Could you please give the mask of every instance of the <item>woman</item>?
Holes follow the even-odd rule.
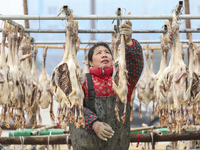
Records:
[[[89,51],[88,54],[88,60],[90,68],[90,73],[86,74],[87,75],[87,79],[83,85],[83,88],[85,93],[84,106],[85,128],[81,128],[77,129],[73,124],[70,124],[70,131],[73,149],[78,150],[78,149],[83,150],[85,149],[90,150],[100,149],[105,150],[105,149],[112,150],[125,150],[129,148],[130,138],[130,105],[131,104],[127,103],[127,110],[126,119],[125,123],[119,122],[115,116],[115,112],[116,96],[112,88],[113,58],[111,51],[109,47],[106,43],[96,43]],[[142,49],[139,43],[135,39],[131,39],[132,37],[132,24],[129,20],[122,24],[120,34],[125,34],[126,63],[126,67],[128,71],[128,93],[127,98],[130,103],[131,96],[132,92],[136,85],[137,81],[138,81],[143,69],[143,58]],[[119,107],[119,115],[122,116],[124,104],[120,100]]]

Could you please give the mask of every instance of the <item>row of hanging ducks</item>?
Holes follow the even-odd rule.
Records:
[[[2,38],[0,66],[0,101],[3,107],[1,112],[0,121],[4,121],[7,126],[12,118],[18,128],[23,128],[25,124],[25,119],[24,112],[25,110],[29,118],[34,116],[35,120],[34,127],[37,123],[37,117],[41,123],[42,119],[39,112],[41,107],[43,109],[50,107],[50,117],[54,122],[53,105],[53,96],[59,104],[57,118],[62,127],[66,129],[69,121],[73,123],[78,127],[85,124],[83,114],[83,102],[84,94],[81,86],[84,80],[81,68],[79,64],[76,56],[80,43],[80,38],[78,38],[78,21],[73,20],[73,15],[71,14],[68,21],[67,27],[64,56],[62,61],[55,68],[50,79],[46,71],[46,64],[47,46],[43,53],[43,69],[41,75],[37,77],[35,63],[37,52],[37,46],[31,53],[31,44],[29,39],[23,37],[23,28],[17,35],[17,26],[12,27],[5,22],[2,34]],[[157,105],[153,105],[152,120],[155,114],[157,112],[159,116],[161,126],[167,126],[170,131],[175,130],[180,133],[186,119],[186,125],[190,125],[189,118],[192,113],[195,117],[195,123],[199,123],[199,114],[200,108],[199,93],[200,89],[199,78],[199,49],[190,39],[189,48],[189,68],[185,65],[183,58],[183,49],[179,37],[179,26],[175,12],[172,21],[166,21],[168,29],[167,38],[163,33],[161,39],[161,45],[162,51],[160,69],[156,76],[153,71],[153,51],[151,54],[151,69],[149,69],[149,55],[148,44],[145,52],[146,62],[144,72],[137,86],[138,96],[139,100],[147,105],[152,101]],[[125,82],[127,77],[127,71],[125,66],[124,41],[122,37],[119,57],[115,59],[113,78],[114,91],[119,98],[124,104],[124,114],[121,118],[123,123],[126,114],[127,92],[121,89],[127,89],[127,82]],[[112,56],[117,57],[117,52],[120,41],[117,36],[112,39],[116,38],[113,48],[115,52]],[[8,56],[5,55],[5,44],[6,38],[8,41]],[[171,55],[169,64],[167,67],[167,54],[170,49]],[[119,120],[117,103],[116,101],[116,115]],[[132,99],[133,101],[135,92],[133,92]],[[140,118],[142,117],[140,108]],[[85,70],[89,70],[87,66]]]
[[[158,114],[161,126],[161,127],[166,126],[171,132],[175,130],[180,133],[184,125],[189,126],[191,122],[190,121],[190,116],[194,116],[195,119],[192,121],[196,124],[199,124],[200,112],[200,56],[200,49],[196,44],[192,43],[191,33],[188,46],[189,56],[189,66],[188,68],[184,62],[184,53],[182,43],[180,43],[179,32],[179,26],[176,14],[174,12],[172,21],[165,21],[168,30],[166,38],[162,33],[161,40],[161,46],[162,52],[161,56],[160,69],[157,74],[154,74],[153,67],[153,51],[151,51],[150,59],[151,61],[151,67],[149,70],[149,54],[148,43],[146,47],[145,54],[146,62],[143,74],[137,86],[138,99],[146,105],[148,110],[149,102],[153,101],[153,110],[151,115],[151,119],[154,120],[154,114]],[[171,55],[169,65],[167,65],[167,54],[170,49]],[[141,107],[139,117],[142,118]]]
[[[82,84],[83,84],[85,80],[85,76],[82,71],[83,71],[80,66],[77,59],[76,54],[79,49],[80,43],[80,39],[78,36],[78,21],[73,20],[73,15],[71,12],[66,29],[65,48],[63,58],[61,62],[57,65],[53,71],[51,78],[51,91],[53,91],[55,99],[59,104],[57,116],[58,122],[62,128],[66,129],[68,125],[68,122],[74,123],[78,129],[82,124],[83,128],[85,126],[85,122],[83,114],[83,105],[84,93],[82,88]],[[118,97],[115,110],[117,117],[119,121],[125,122],[126,111],[127,97],[128,90],[127,85],[128,84],[126,79],[127,77],[127,72],[125,62],[125,46],[124,37],[122,36],[120,51],[118,59],[115,62],[113,77],[113,87],[114,91]],[[118,112],[118,106],[119,99],[123,102],[124,104],[124,111],[123,115],[120,120]],[[89,72],[88,62],[86,60],[87,58],[86,53],[87,53],[85,49],[85,62],[84,74]],[[119,42],[120,43],[118,39],[118,43],[116,43],[115,49],[118,51]]]
[[[38,119],[42,123],[42,119],[40,113],[40,108],[45,109],[50,106],[50,117],[52,121],[56,121],[53,112],[53,98],[59,103],[56,119],[63,129],[67,129],[69,121],[75,124],[78,129],[81,125],[85,127],[85,122],[83,114],[83,105],[84,93],[82,87],[85,77],[77,59],[76,55],[80,45],[80,39],[78,36],[78,21],[73,20],[73,15],[71,12],[66,29],[65,47],[63,59],[55,68],[50,78],[46,71],[46,62],[47,48],[46,46],[43,52],[43,67],[41,75],[39,77],[36,73],[36,66],[35,64],[37,52],[37,46],[35,45],[33,51],[31,46],[30,39],[23,37],[23,33],[24,29],[21,29],[19,33],[17,31],[17,26],[8,25],[6,21],[4,23],[4,28],[2,33],[2,37],[0,67],[0,104],[3,106],[0,118],[8,128],[12,118],[17,128],[23,129],[26,121],[25,111],[29,119],[34,118],[34,123],[32,128],[35,128]],[[114,87],[113,87],[116,94],[119,98],[116,104],[116,114],[119,121],[120,121],[118,113],[118,104],[120,98],[124,104],[124,113],[121,119],[123,123],[125,121],[126,111],[127,95],[128,91],[126,79],[127,77],[127,72],[125,64],[125,49],[124,36],[121,42],[121,50],[118,59],[115,63],[113,78],[118,80],[113,80]],[[5,42],[7,38],[8,44],[8,55],[5,54]],[[88,72],[88,63],[85,61],[85,69],[84,73]],[[119,43],[118,43],[116,48],[118,48]]]
[[[38,50],[36,45],[32,47],[30,39],[24,36],[24,29],[19,27],[10,25],[5,20],[2,35],[2,40],[0,58],[0,103],[2,106],[0,118],[0,122],[4,121],[4,123],[9,129],[9,124],[12,119],[19,130],[19,128],[23,129],[26,123],[25,112],[29,118],[35,120],[32,128],[36,128],[35,127],[38,121],[42,123],[42,119],[40,113],[40,108],[45,109],[50,106],[50,111],[52,122],[54,119],[52,108],[53,104],[53,95],[50,90],[50,78],[46,71],[45,65],[45,61],[47,53],[47,47],[43,53],[43,67],[42,72],[40,76],[37,75],[36,70],[36,57]],[[7,39],[8,45],[8,53],[6,56],[5,49],[5,43]],[[18,32],[18,28],[20,31]]]

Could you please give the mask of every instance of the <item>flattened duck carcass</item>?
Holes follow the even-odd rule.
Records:
[[[32,79],[33,83],[33,89],[31,101],[31,106],[33,106],[37,99],[38,98],[37,95],[38,88],[39,78],[37,74],[36,67],[36,59],[38,51],[37,45],[34,45],[33,58],[31,70]]]
[[[155,75],[153,67],[153,62],[154,54],[154,50],[151,50],[150,59],[150,70],[151,78],[151,82],[154,82],[155,84]],[[151,115],[151,120],[154,120],[155,106],[155,100],[154,87],[153,88],[153,99],[152,97],[153,105],[153,109]]]
[[[192,85],[191,96],[191,103],[193,104],[197,104],[195,103],[199,102],[200,98],[200,49],[194,42],[194,64],[193,69],[196,81],[195,79],[194,82],[192,83],[193,87]]]
[[[46,68],[46,61],[47,49],[48,49],[46,46],[43,52],[43,66],[41,75],[39,76],[39,80],[38,91],[39,97],[37,101],[42,109],[45,109],[49,107],[50,104],[50,117],[52,121],[54,121],[53,106],[52,107],[53,103],[53,93],[51,93],[50,86],[50,81],[51,81],[50,77],[47,73]]]
[[[197,57],[194,60],[194,48],[192,47],[195,47],[192,41],[192,38],[191,33],[188,34],[189,38],[188,48],[189,56],[189,71],[188,76],[186,82],[187,80],[187,87],[185,93],[184,104],[183,104],[185,108],[185,113],[186,111],[184,118],[187,122],[186,126],[188,127],[190,124],[190,117],[192,114],[192,105],[195,105],[191,103],[195,101],[196,100],[194,100],[197,95],[198,98],[197,93],[199,92],[198,85],[200,82],[199,78],[196,72],[194,70],[196,69],[193,67],[197,67],[199,66],[194,66],[195,60]],[[198,117],[194,117],[197,119],[198,119]],[[198,112],[198,108],[197,106],[197,110]],[[195,115],[194,113],[193,115]]]
[[[187,78],[189,74],[188,69],[186,65],[183,60],[182,55],[182,50],[180,42],[179,33],[179,25],[177,21],[176,13],[174,12],[173,16],[172,27],[174,30],[175,31],[174,36],[174,40],[175,40],[174,44],[176,45],[175,50],[175,58],[176,56],[174,70],[173,76],[174,74],[173,83],[173,91],[174,103],[174,107],[176,110],[176,117],[175,119],[177,123],[176,129],[177,133],[178,131],[181,132],[181,129],[183,125],[181,114],[182,114],[182,110],[181,105],[184,105],[186,100],[190,99],[185,95],[185,93],[187,90],[187,86],[188,86],[187,82]]]
[[[162,49],[160,68],[158,72],[155,76],[155,85],[154,90],[155,98],[157,101],[157,107],[160,123],[161,126],[167,125],[165,123],[167,116],[167,105],[168,107],[167,98],[165,92],[166,92],[166,88],[163,79],[164,81],[164,70],[167,66],[167,54],[169,50],[169,47],[167,42],[167,38],[162,33],[161,42],[161,51]]]
[[[4,24],[4,26],[2,34],[2,40],[1,49],[0,53],[1,51],[0,62],[0,103],[4,105],[4,104],[8,104],[9,102],[10,97],[9,82],[9,72],[10,68],[7,64],[6,62],[5,49],[5,43],[7,36],[8,38],[9,31],[8,33],[8,28],[7,21],[5,21]]]
[[[125,121],[126,112],[127,98],[128,91],[127,80],[127,76],[128,72],[126,68],[125,51],[125,46],[124,35],[122,35],[121,42],[120,51],[117,64],[119,64],[114,66],[113,75],[113,89],[115,93],[118,97],[124,104],[124,109],[123,116],[121,118],[123,124]],[[119,79],[120,80],[115,80],[117,75]],[[118,119],[119,121],[119,118]]]
[[[194,43],[194,45],[193,43],[188,46],[191,46],[193,44],[194,48],[194,56],[192,59],[190,55],[190,59],[189,63],[192,63],[192,65],[195,65],[191,68],[193,69],[191,73],[190,68],[189,69],[190,73],[190,77],[194,77],[192,79],[191,89],[190,90],[191,94],[190,101],[188,101],[190,107],[188,107],[187,111],[188,117],[192,115],[194,116],[195,120],[193,120],[194,125],[195,124],[199,122],[200,116],[200,70],[199,72],[200,66],[200,50],[198,46]],[[192,55],[193,55],[192,46],[189,50],[191,56]],[[189,123],[189,119],[187,117],[187,119]],[[191,60],[194,60],[194,62],[192,61]],[[188,122],[187,126],[189,124]]]
[[[2,34],[2,41],[1,48],[0,65],[0,104],[2,104],[3,105],[2,110],[2,112],[0,116],[0,122],[2,122],[2,118],[3,119],[6,126],[9,127],[7,119],[7,106],[10,102],[10,98],[11,94],[9,86],[10,75],[9,74],[10,68],[6,62],[5,50],[5,46],[6,36],[7,38],[9,33],[8,28],[7,21],[4,21],[4,26]]]
[[[30,116],[32,116],[31,109],[31,105],[32,93],[34,89],[33,84],[33,79],[31,73],[31,67],[30,60],[29,60],[32,55],[31,52],[31,47],[30,40],[29,40],[25,38],[22,42],[20,46],[20,50],[19,52],[21,56],[20,55],[21,59],[21,65],[25,74],[24,75],[23,80],[24,78],[23,83],[25,94],[25,103],[23,105],[23,110],[25,110],[27,111],[27,115],[30,119]],[[25,56],[27,57],[24,57]]]
[[[144,71],[139,83],[138,83],[137,87],[138,93],[138,98],[140,101],[139,118],[142,118],[141,106],[141,102],[143,102],[146,106],[146,107],[148,111],[148,106],[151,101],[155,99],[154,92],[154,74],[151,73],[149,69],[149,48],[148,44],[147,44],[145,52],[145,55],[146,59]]]
[[[173,85],[172,81],[174,76],[173,75],[174,70],[175,52],[175,48],[174,39],[173,41],[174,34],[173,29],[171,25],[173,23],[166,21],[165,22],[167,26],[168,32],[167,40],[170,46],[170,50],[171,52],[169,65],[164,69],[164,74],[163,72],[164,78],[163,83],[162,85],[164,86],[160,87],[161,93],[163,97],[167,98],[167,109],[168,119],[166,124],[167,124],[168,129],[172,132],[172,121],[174,108],[173,93]]]
[[[173,97],[174,98],[167,101],[172,100],[174,106],[170,108],[170,109],[174,111],[175,116],[175,120],[176,132],[181,132],[182,124],[183,126],[182,116],[183,112],[182,107],[185,103],[186,100],[188,99],[186,95],[187,87],[188,85],[187,78],[189,74],[188,69],[185,64],[183,60],[183,52],[180,41],[179,34],[179,25],[177,19],[176,13],[174,11],[173,15],[173,19],[171,25],[170,23],[171,33],[169,33],[169,29],[168,32],[168,36],[170,35],[170,41],[174,51],[174,60],[173,71],[171,72],[173,77],[171,85],[170,90],[172,93]],[[172,122],[172,118],[170,118],[170,123]],[[170,126],[170,131],[172,130]],[[168,95],[169,97],[169,93],[168,91]],[[168,107],[170,106],[168,103]]]
[[[67,26],[66,38],[65,43],[65,52],[63,58],[63,59],[59,65],[54,69],[51,79],[54,91],[56,99],[60,105],[60,107],[62,103],[62,109],[66,106],[70,108],[73,112],[73,107],[75,106],[79,110],[79,114],[78,121],[73,123],[77,126],[75,127],[80,127],[81,125],[85,126],[85,123],[83,115],[83,103],[84,93],[82,87],[81,82],[79,78],[80,74],[79,75],[80,71],[78,67],[79,65],[77,60],[76,62],[76,43],[78,39],[78,22],[73,20],[73,15],[71,12]],[[70,116],[72,120],[74,116]],[[65,125],[68,122],[64,122]],[[75,115],[76,115],[77,114],[75,110]],[[75,121],[76,119],[77,116],[75,116]]]
[[[111,46],[112,44],[111,49],[115,63],[114,64],[113,76],[112,77],[116,85],[118,85],[119,75],[119,66],[117,58],[118,52],[118,47],[120,43],[120,36],[116,36],[118,35],[116,33],[112,33],[111,44]],[[118,97],[116,98],[115,113],[118,121],[120,121],[119,115],[118,112],[119,111],[118,107],[119,101]]]
[[[24,114],[22,110],[23,108],[23,104],[25,101],[24,88],[23,90],[22,80],[23,72],[21,69],[20,62],[19,64],[18,49],[19,48],[18,46],[21,41],[21,37],[17,38],[17,27],[16,25],[13,29],[13,31],[11,34],[11,26],[9,26],[9,38],[8,43],[9,45],[8,60],[7,64],[8,63],[10,67],[10,72],[12,80],[12,82],[9,82],[9,84],[11,92],[11,102],[15,110],[17,110],[16,118],[15,123],[18,129],[19,128],[23,128],[25,120],[22,118],[24,118]],[[21,36],[21,31],[20,34]]]

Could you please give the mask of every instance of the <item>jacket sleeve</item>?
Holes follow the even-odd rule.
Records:
[[[125,47],[126,51],[125,58],[126,56],[126,66],[128,73],[128,96],[127,96],[129,103],[130,101],[130,100],[132,92],[136,85],[140,77],[143,70],[144,61],[143,56],[142,48],[138,41],[134,39],[132,39],[133,43],[133,45],[129,46],[126,45]]]
[[[94,134],[95,133],[92,129],[92,126],[94,122],[98,120],[99,121],[100,121],[99,117],[92,111],[89,109],[85,107],[85,106],[84,104],[83,110],[85,121],[85,128],[84,128],[81,126],[86,132],[90,134]],[[88,97],[88,86],[87,79],[82,86],[84,93],[85,96]]]
[[[94,131],[92,130],[92,126],[94,122],[98,120],[99,121],[100,120],[96,114],[89,109],[85,107],[84,106],[83,110],[85,121],[85,128],[83,128],[86,132],[90,134],[94,134]]]

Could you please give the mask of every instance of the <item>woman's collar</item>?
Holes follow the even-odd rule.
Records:
[[[97,68],[90,68],[90,72],[91,74],[100,78],[104,78],[112,75],[113,71],[113,66],[109,66],[111,67]]]

